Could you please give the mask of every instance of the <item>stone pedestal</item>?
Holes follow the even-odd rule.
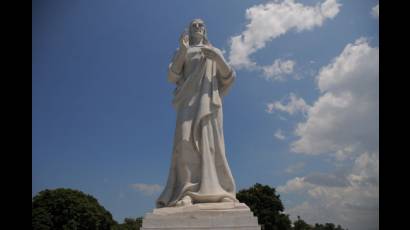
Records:
[[[157,230],[186,230],[190,229],[197,230],[223,230],[227,229],[234,230],[232,229],[245,230],[260,230],[260,226],[258,224],[257,219],[252,213],[246,204],[240,203],[231,203],[209,203],[195,204],[191,206],[183,207],[171,207],[156,209],[154,209],[152,213],[147,213],[143,220],[142,230],[156,229]]]

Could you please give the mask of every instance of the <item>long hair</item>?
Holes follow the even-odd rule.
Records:
[[[212,45],[209,41],[207,35],[207,31],[206,26],[203,20],[198,18],[199,19],[195,19],[191,21],[188,27],[189,43],[190,47],[193,43],[193,37],[191,36],[192,32],[193,34],[192,27],[193,22],[198,21],[202,22],[204,26],[204,27],[203,44],[212,46]]]

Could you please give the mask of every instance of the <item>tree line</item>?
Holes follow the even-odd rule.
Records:
[[[80,191],[66,188],[52,189],[54,190],[47,189],[40,192],[32,198],[32,230],[139,230],[142,225],[143,217],[131,218],[125,218],[122,223],[118,223],[112,218],[112,214],[102,206],[99,203],[93,196],[84,193]],[[236,195],[239,201],[248,205],[257,218],[262,230],[347,230],[338,225],[331,223],[309,225],[298,216],[298,219],[292,222],[287,214],[284,213],[284,207],[280,198],[275,189],[267,185],[257,183],[248,189],[240,190]]]

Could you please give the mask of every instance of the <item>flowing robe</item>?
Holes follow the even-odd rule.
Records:
[[[203,56],[200,46],[190,46],[187,51],[185,60],[181,73],[174,73],[171,68],[171,62],[168,72],[168,80],[177,84],[174,94],[173,105],[177,112],[177,118],[174,138],[172,158],[166,187],[157,200],[157,207],[168,207],[173,206],[185,196],[190,196],[193,203],[200,203],[219,202],[225,197],[237,202],[235,194],[236,190],[235,183],[226,158],[223,131],[222,96],[226,94],[235,79],[235,74],[233,70],[223,77],[214,61]],[[222,53],[216,48],[212,48],[217,52],[223,57]]]

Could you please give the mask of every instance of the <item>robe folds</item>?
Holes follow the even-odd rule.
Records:
[[[235,73],[233,69],[227,76],[222,76],[214,60],[205,58],[199,46],[190,46],[187,51],[181,73],[174,73],[171,68],[171,62],[168,72],[168,80],[177,84],[174,94],[173,105],[177,113],[177,117],[171,163],[167,183],[156,204],[158,208],[175,206],[177,202],[186,196],[191,197],[193,203],[205,203],[220,202],[224,197],[236,201],[236,186],[226,158],[223,130],[222,98],[235,80]],[[217,52],[223,57],[222,53],[216,48],[212,48]]]

